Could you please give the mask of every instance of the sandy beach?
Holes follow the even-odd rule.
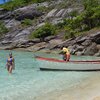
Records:
[[[93,75],[94,76],[88,79],[86,79],[82,82],[81,83],[71,87],[67,89],[64,89],[60,91],[54,91],[51,93],[47,93],[36,98],[34,99],[37,100],[100,100],[100,72],[94,72]]]

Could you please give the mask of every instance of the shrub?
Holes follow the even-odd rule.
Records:
[[[42,12],[48,12],[54,8],[53,6],[48,7],[44,6],[39,6],[41,7],[37,7],[38,10]]]
[[[0,37],[5,33],[9,32],[8,31],[8,29],[7,29],[2,21],[0,21]]]
[[[15,1],[11,1],[6,3],[0,6],[3,8],[7,10],[13,10],[17,8],[25,5],[25,2],[22,0],[13,0]]]
[[[32,24],[32,20],[30,19],[26,19],[22,20],[21,24],[25,26],[31,26]]]
[[[76,17],[78,15],[78,11],[76,10],[73,11],[69,13],[71,14],[69,14],[71,17],[72,18]]]
[[[4,4],[0,5],[0,7],[1,7],[7,10],[13,10],[20,7],[27,5],[31,3],[40,3],[46,1],[51,1],[49,0],[10,0],[10,1]]]
[[[99,0],[83,0],[83,5],[85,10],[87,10],[98,6],[99,4]]]
[[[44,40],[44,38],[48,36],[53,35],[56,33],[56,29],[55,29],[54,25],[50,24],[51,23],[46,23],[45,25],[39,28],[30,35],[30,38],[41,38],[39,39]]]
[[[96,26],[100,26],[100,6],[93,8],[94,13],[93,14],[91,17],[93,20],[94,25]]]

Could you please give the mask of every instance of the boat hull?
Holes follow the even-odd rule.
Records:
[[[90,66],[86,66],[88,65],[82,66],[78,64],[77,66],[73,65],[74,66],[70,65],[67,65],[63,67],[64,66],[58,66],[56,67],[52,66],[54,67],[49,66],[51,67],[47,66],[42,66],[41,65],[40,70],[45,71],[100,71],[100,65],[95,65],[97,64]]]
[[[45,71],[100,71],[100,61],[99,60],[91,61],[73,61],[65,62],[65,61],[52,58],[48,58],[42,57],[37,56],[36,59],[41,60],[43,60],[49,62],[57,62],[55,63],[59,62],[57,63],[61,62],[59,63],[65,63],[63,67],[63,65],[59,66],[50,66],[52,65],[46,66],[42,66],[41,65],[40,70]]]

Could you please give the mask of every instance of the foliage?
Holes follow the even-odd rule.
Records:
[[[13,10],[19,7],[24,6],[25,3],[24,0],[13,0],[15,1],[11,1],[6,3],[0,6],[3,8],[7,10]]]
[[[94,22],[93,22],[95,26],[100,26],[100,6],[99,6],[95,8],[93,8],[93,10],[94,12],[92,16],[91,15],[91,19],[94,19]]]
[[[87,10],[98,6],[99,4],[99,0],[83,0],[84,9]]]
[[[79,11],[75,10],[71,12],[70,13],[71,18],[73,18],[77,16],[78,14],[78,12]]]
[[[32,24],[32,20],[30,19],[24,19],[21,23],[22,25],[27,26],[31,26]]]
[[[0,36],[4,35],[3,34],[8,32],[8,29],[7,29],[2,21],[0,21]]]
[[[48,36],[53,35],[56,33],[54,25],[50,24],[51,23],[46,23],[45,25],[37,29],[36,31],[31,34],[30,38],[41,38],[39,39],[44,40],[44,38]]]
[[[56,5],[56,8],[61,9],[62,9],[74,6],[75,5],[76,6],[78,2],[78,0],[62,0],[62,2]],[[80,4],[79,3],[79,5],[80,5]]]
[[[85,0],[83,1],[87,1],[83,3],[85,9],[79,16],[75,10],[75,12],[71,12],[70,14],[71,18],[64,19],[63,22],[59,23],[58,23],[57,27],[61,28],[62,30],[62,28],[66,31],[65,36],[65,38],[69,38],[74,37],[78,35],[78,33],[82,33],[81,32],[89,30],[93,28],[98,27],[100,26],[100,6],[98,0]]]
[[[65,37],[63,38],[71,38],[75,36],[74,32],[70,27],[66,26],[65,29],[66,33],[65,31]]]
[[[10,1],[4,4],[0,5],[0,7],[1,7],[7,10],[13,10],[20,7],[27,5],[31,3],[39,3],[47,1],[51,1],[49,0],[10,0]]]
[[[99,0],[81,0],[83,1],[84,11],[79,15],[77,11],[73,11],[70,13],[69,14],[70,17],[69,18],[65,18],[63,21],[63,22],[58,23],[56,26],[58,30],[63,29],[65,32],[65,38],[69,38],[77,36],[78,34],[79,33],[89,30],[93,28],[98,27],[100,26],[100,7]],[[33,32],[30,36],[30,38],[34,38],[34,37],[43,39],[48,36],[51,35],[55,34],[56,31],[55,26],[49,23],[46,23],[46,24]],[[49,0],[15,0],[8,2],[6,4],[0,5],[4,8],[8,10],[12,10],[22,6],[27,5],[31,3],[40,3],[46,1],[51,1]],[[75,5],[73,4],[77,4],[77,0],[73,1],[75,0],[63,0],[67,2],[66,3],[64,2],[60,3],[57,5],[54,6],[59,9],[63,8],[72,7]],[[30,19],[26,19],[21,22],[22,24],[23,25],[28,26],[33,24],[33,23]],[[53,8],[55,7],[53,7],[49,8],[51,7],[46,8],[46,7],[39,6],[38,9],[39,10],[44,11],[42,12],[47,12]],[[0,33],[2,33],[6,31],[3,31],[7,29],[5,29],[1,28],[3,24],[1,25],[0,23]],[[34,21],[36,21],[35,19]],[[1,31],[2,29],[2,32]]]
[[[42,12],[48,12],[54,8],[53,6],[48,7],[44,6],[39,6],[41,7],[37,7],[38,10]]]
[[[49,0],[28,0],[31,1],[34,3],[39,3],[47,1],[51,1]]]

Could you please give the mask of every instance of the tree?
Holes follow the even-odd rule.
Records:
[[[98,16],[99,17],[99,12],[100,12],[100,9],[98,10],[96,8],[98,8],[99,7],[99,1],[98,0],[83,0],[84,9],[86,10],[82,13],[84,17],[83,21],[84,21],[84,24],[86,24],[89,28],[90,29],[96,26],[96,23],[98,23],[99,20],[96,18]],[[94,9],[95,9],[95,10]],[[98,13],[98,14],[97,13]],[[94,17],[93,17],[94,16]]]
[[[43,42],[44,40],[44,38],[48,36],[53,35],[56,33],[54,25],[50,24],[51,23],[46,23],[45,25],[41,27],[31,34],[31,38],[35,38],[33,37],[38,38],[40,38]]]
[[[94,25],[96,26],[100,26],[100,6],[99,6],[95,8],[93,8],[93,10],[94,12],[92,16],[91,17],[93,20]]]
[[[83,5],[85,10],[90,9],[94,7],[97,7],[99,5],[99,1],[97,0],[83,0]]]

